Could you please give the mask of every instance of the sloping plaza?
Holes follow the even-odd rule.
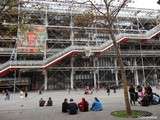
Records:
[[[11,96],[10,100],[4,100],[4,97],[1,93],[0,98],[0,119],[3,120],[124,120],[126,119],[118,118],[114,117],[110,115],[112,111],[123,110],[125,110],[123,94],[123,90],[121,89],[114,93],[111,90],[111,94],[108,96],[105,90],[94,91],[93,94],[89,95],[84,95],[84,91],[82,90],[71,91],[70,93],[66,91],[50,91],[44,92],[40,95],[36,92],[32,92],[28,93],[28,97],[26,98],[20,98],[20,94],[16,93],[17,94],[11,94]],[[101,101],[103,104],[103,111],[97,112],[90,111],[88,112],[80,112],[79,111],[77,115],[70,115],[67,113],[62,113],[61,110],[61,106],[64,99],[65,98],[69,98],[67,99],[73,98],[76,103],[79,103],[82,97],[85,97],[87,101],[91,104],[93,101],[94,97],[98,97]],[[136,103],[136,105],[131,107],[133,108],[131,109],[138,110],[142,110],[147,111],[153,113],[153,115],[149,117],[143,118],[136,118],[136,120],[144,119],[145,120],[159,120],[160,118],[160,105],[151,105],[147,107],[143,107]],[[46,107],[48,106],[43,107],[39,107],[39,102],[40,98],[42,98],[47,101],[49,96],[50,97],[51,97],[53,101],[53,106],[51,107]],[[153,92],[155,92],[160,95],[160,90],[153,88]],[[127,118],[126,120],[133,120],[132,119],[134,118]]]

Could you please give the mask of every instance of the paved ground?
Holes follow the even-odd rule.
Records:
[[[116,94],[112,93],[111,94],[109,97],[104,90],[101,90],[97,92],[95,92],[91,95],[85,95],[84,96],[83,91],[80,90],[76,91],[71,91],[70,95],[67,91],[50,91],[46,92],[39,96],[37,92],[28,93],[28,98],[21,99],[19,94],[12,94],[11,96],[11,100],[9,101],[5,101],[3,95],[0,95],[0,120],[132,120],[131,118],[126,119],[122,119],[116,118],[109,114],[113,111],[126,109],[124,108],[123,95],[123,90],[119,90]],[[61,113],[61,102],[62,104],[64,98],[72,98],[77,102],[79,102],[82,97],[84,97],[90,102],[88,103],[92,103],[93,99],[95,96],[99,98],[103,103],[104,107],[104,110],[100,112],[91,112],[84,113],[80,112],[76,115],[71,116],[71,115]],[[137,104],[136,106],[132,106],[132,109],[139,110],[145,110],[153,113],[153,116],[149,118],[136,118],[139,120],[143,119],[148,120],[160,120],[160,105],[154,105],[147,107],[142,107]],[[53,101],[53,107],[49,107],[39,108],[38,106],[38,102],[41,97],[43,97],[47,101],[48,97],[52,97]],[[155,90],[153,91],[159,94],[160,94],[160,90],[153,89]]]

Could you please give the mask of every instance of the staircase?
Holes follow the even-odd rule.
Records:
[[[91,52],[102,52],[108,49],[113,46],[112,40],[109,40],[104,43],[98,46],[91,47],[87,46],[71,46],[56,54],[55,54],[44,60],[36,60],[18,61],[9,61],[1,65],[0,66],[0,74],[10,69],[23,68],[45,68],[56,62],[73,53],[86,52],[84,51],[89,50]],[[118,43],[126,39],[150,39],[156,35],[160,33],[160,25],[157,25],[157,26],[145,33],[141,34],[128,34],[124,33],[122,34],[118,34],[116,37],[117,43]]]

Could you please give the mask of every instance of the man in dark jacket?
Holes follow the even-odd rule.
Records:
[[[52,100],[50,96],[47,102],[46,106],[52,106],[53,105],[53,101]]]
[[[68,110],[69,114],[77,114],[78,110],[78,106],[77,105],[73,100],[74,99],[70,99],[70,103],[68,105]]]
[[[134,104],[135,106],[135,102],[137,98],[136,96],[135,87],[132,85],[130,85],[129,90],[130,97],[130,101],[131,105]]]
[[[68,112],[68,103],[66,98],[65,98],[63,103],[62,104],[62,112],[64,113]]]

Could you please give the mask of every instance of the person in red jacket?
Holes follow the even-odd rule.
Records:
[[[82,100],[78,105],[79,110],[82,112],[87,112],[89,107],[89,105],[87,101],[86,102],[85,98],[82,98]]]

